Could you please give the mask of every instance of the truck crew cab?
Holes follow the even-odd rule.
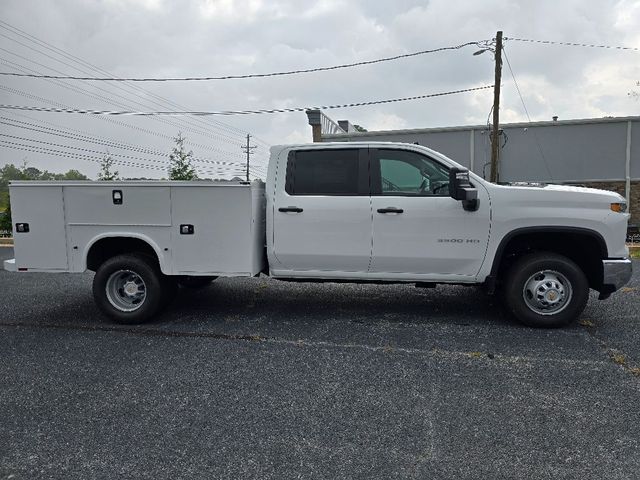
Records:
[[[501,295],[516,318],[529,326],[562,326],[578,318],[586,305],[590,288],[599,291],[602,300],[629,281],[632,267],[625,241],[628,217],[624,198],[616,193],[586,188],[551,185],[496,185],[484,180],[438,152],[419,145],[381,142],[329,143],[272,147],[266,183],[183,182],[165,181],[129,182],[11,182],[10,191],[14,222],[15,258],[4,262],[5,269],[18,272],[95,272],[93,294],[99,308],[118,323],[140,323],[159,313],[176,290],[176,284],[199,285],[218,277],[267,275],[284,280],[484,285],[489,293]]]

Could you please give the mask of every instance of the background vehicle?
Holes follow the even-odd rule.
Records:
[[[95,271],[93,291],[97,305],[117,322],[143,322],[159,312],[175,292],[177,282],[200,285],[220,276],[257,276],[262,272],[280,280],[310,281],[406,282],[428,287],[439,283],[484,285],[490,293],[499,292],[517,319],[531,326],[560,326],[578,318],[586,304],[590,287],[605,298],[631,278],[631,265],[624,239],[629,216],[622,196],[595,189],[558,186],[503,186],[489,183],[437,152],[418,145],[382,143],[340,143],[272,147],[266,183],[236,184],[201,182],[13,182],[10,187],[14,221],[15,259],[4,262],[7,271],[71,272]]]

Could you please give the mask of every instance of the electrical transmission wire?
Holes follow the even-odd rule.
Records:
[[[105,157],[98,157],[81,153],[71,152],[64,150],[60,150],[15,142],[11,142],[0,139],[0,147],[8,148],[41,154],[67,158],[91,161],[97,163],[101,163]],[[161,165],[152,165],[133,162],[126,160],[113,159],[114,163],[135,168],[167,172],[169,167],[168,163]],[[219,171],[208,169],[198,168],[194,168],[198,174],[213,175],[240,175],[245,174],[243,170],[239,169],[232,171]]]
[[[18,140],[47,145],[47,147],[37,147],[42,148],[56,147],[71,150],[76,150],[88,153],[121,158],[128,160],[133,160],[145,162],[149,162],[157,164],[161,164],[167,166],[169,165],[168,156],[163,160],[151,159],[109,152],[104,152],[68,145],[61,144],[28,138],[0,133],[0,137],[4,137]],[[212,172],[223,172],[231,170],[236,171],[240,169],[241,165],[223,166],[225,165],[207,166],[206,169]],[[13,143],[9,141],[4,141],[7,143]]]
[[[261,78],[292,75],[350,68],[360,66],[375,64],[451,50],[458,50],[473,45],[481,48],[490,40],[481,40],[464,43],[454,46],[449,46],[403,54],[371,60],[335,65],[331,66],[266,73],[238,75],[187,77],[145,78],[135,77],[124,78],[118,77],[94,77],[59,75],[46,75],[24,74],[9,72],[0,72],[0,75],[23,77],[91,81],[132,82],[158,82],[191,81],[231,80],[238,79]]]
[[[121,122],[109,117],[96,117],[110,122],[111,123],[138,131],[150,135],[170,140],[175,140],[172,136],[160,133],[154,130],[149,130],[136,125],[132,125],[127,123]],[[239,152],[228,152],[212,146],[198,143],[191,141],[187,141],[185,144],[211,151],[217,153],[221,153],[242,158],[242,154]],[[16,94],[30,98],[34,98],[53,105],[62,105],[58,102],[52,100],[39,97],[23,92],[17,93],[17,89],[12,89]],[[9,91],[10,87],[0,85],[0,89],[6,89]],[[72,88],[69,88],[73,91],[76,91]],[[61,85],[66,88],[66,85]],[[16,113],[15,113],[17,115],[21,115]]]
[[[166,153],[146,147],[127,144],[99,137],[74,133],[71,129],[62,130],[59,128],[52,128],[7,117],[0,116],[0,123],[11,127],[18,128],[45,134],[52,135],[77,141],[86,142],[102,146],[132,151],[145,154],[166,156]],[[21,114],[14,113],[16,116]],[[21,115],[27,118],[27,116]]]
[[[99,163],[104,159],[98,157],[75,153],[73,152],[67,152],[19,143],[0,140],[0,147],[8,148],[42,154],[50,154],[57,157],[73,158],[78,159],[85,159]],[[155,165],[141,164],[126,161],[114,160],[114,163],[130,166],[134,166],[137,168],[152,170],[165,170],[167,167],[159,167]]]
[[[185,125],[186,120],[176,120],[156,119],[155,121],[169,125],[179,130],[184,130],[188,132],[219,141],[235,143],[241,140],[222,133],[210,133],[200,130],[201,127],[195,128]],[[131,108],[127,104],[96,92],[92,92],[77,86],[66,85],[62,82],[55,80],[47,79],[47,81],[60,87],[119,108]],[[145,104],[135,100],[128,99],[117,93],[111,92],[101,86],[92,86],[107,95],[114,95],[128,103],[146,108],[149,108]],[[0,58],[1,63],[5,63],[20,71],[26,71],[35,72],[37,71],[25,66],[9,60]],[[42,66],[41,64],[15,54],[14,55]],[[59,70],[46,66],[44,67],[54,71],[59,72]],[[164,106],[156,102],[152,102],[157,105]],[[32,49],[40,54],[39,50]],[[121,85],[117,85],[118,88],[122,89]],[[27,46],[19,42],[22,45]],[[61,62],[67,65],[67,63]]]
[[[32,95],[22,91],[1,85],[0,84],[0,89],[5,90],[18,95],[25,96],[23,97],[34,99],[47,103],[61,107],[66,108],[67,106],[39,96]],[[230,152],[214,147],[209,147],[209,149],[223,155],[231,157],[237,157],[238,159],[242,158],[242,154],[238,152]],[[21,123],[25,123],[18,120],[12,120],[15,122]],[[122,122],[115,122],[119,124],[126,125],[128,124],[122,124]],[[36,124],[31,126],[37,126]],[[189,144],[191,142],[185,142]]]
[[[616,50],[640,51],[639,47],[616,46],[608,45],[591,44],[583,43],[568,42],[558,41],[544,40],[532,39],[509,37],[504,37],[504,41],[522,42],[542,44],[549,45],[555,45],[568,46],[579,47],[596,48]]]
[[[306,107],[271,109],[247,110],[205,111],[159,111],[151,112],[95,110],[72,108],[57,108],[0,104],[0,109],[11,110],[77,114],[100,115],[127,116],[180,116],[184,115],[191,116],[236,115],[265,114],[287,113],[294,112],[303,112],[309,110],[322,110],[357,107],[401,102],[445,96],[493,88],[493,84],[484,86],[408,97],[341,104]]]
[[[127,105],[120,102],[107,98],[100,94],[88,91],[78,87],[71,87],[55,80],[46,80],[61,87],[104,102],[113,105],[122,107]],[[174,121],[158,120],[162,123],[173,126],[179,130],[185,129],[190,132],[214,139],[218,139],[235,144],[239,139],[232,138],[225,135],[223,136],[227,138],[218,137],[218,134],[212,134],[204,133],[200,130],[195,130]],[[47,103],[54,105],[61,106],[60,103],[38,97],[13,89],[13,93],[30,98],[36,98]],[[4,59],[0,59],[13,65],[13,68],[17,68],[21,70],[25,69],[33,71],[27,67]],[[235,155],[240,156],[240,153],[232,152],[227,152],[231,155]],[[133,101],[133,103],[142,106],[146,106],[139,102]],[[109,93],[108,91],[98,86],[99,90]],[[10,91],[9,87],[0,86],[2,88]],[[126,101],[129,100],[117,94],[115,95],[122,98]],[[211,150],[224,151],[213,147]],[[184,120],[178,120],[178,122],[184,123]]]
[[[522,104],[529,123],[531,123],[531,119],[522,94],[511,66],[505,48],[503,47],[502,51],[504,54],[506,62],[511,75],[518,94]],[[550,170],[550,168],[545,155],[544,154],[541,144],[535,131],[535,129],[532,129],[532,132],[547,172],[551,180],[553,180],[553,176]]]
[[[122,105],[121,103],[115,102],[100,95],[92,93],[80,88],[72,87],[61,83],[55,80],[47,80],[64,88],[90,97],[99,99],[115,105]],[[60,107],[68,107],[65,105],[57,102],[4,86],[0,85],[0,88],[15,94],[34,99]],[[187,142],[188,144],[192,144],[215,152],[219,152],[232,157],[240,158],[243,156],[238,152],[228,152],[219,148],[195,144],[192,142]],[[104,117],[99,118],[130,128],[140,129],[140,127],[136,127]],[[22,68],[28,68],[10,61],[4,60],[14,67],[22,71]],[[174,122],[168,122],[164,120],[159,120],[163,123],[174,125],[180,130],[182,126]],[[230,137],[227,137],[229,141],[235,144],[236,140]],[[258,162],[264,162],[264,158],[258,158]],[[133,102],[143,106],[144,105],[138,102]],[[199,130],[194,133],[198,133],[203,134]],[[188,131],[193,131],[193,129],[187,128]],[[143,130],[146,134],[151,132]],[[157,135],[157,131],[152,134]],[[211,136],[212,135],[205,134],[205,136]],[[124,99],[120,94],[118,96]],[[200,122],[203,123],[206,125],[206,122]]]
[[[28,33],[1,20],[0,21],[0,28],[3,28],[11,33],[35,44],[55,54],[71,61],[76,64],[103,75],[113,76],[111,73],[92,64]],[[173,107],[186,110],[188,108],[147,90],[133,83],[125,82],[120,84],[141,93],[154,98],[165,105],[172,105]],[[218,120],[210,119],[206,122],[196,119],[200,123],[217,129],[224,130],[236,135],[244,136],[247,132],[230,124]],[[72,68],[84,73],[90,73],[74,65]],[[60,60],[43,52],[40,53],[59,62]],[[117,87],[123,90],[123,87]]]
[[[68,135],[64,131],[47,127],[41,127],[35,124],[0,116],[0,124],[44,134],[52,135],[80,142],[85,142],[109,148],[113,148],[132,151],[138,153],[153,155],[164,158],[168,158],[169,154],[156,150],[150,148],[140,147],[104,139],[73,134]],[[225,166],[245,166],[244,162],[230,162],[192,157],[193,162]],[[150,159],[144,159],[137,157],[142,160],[155,161]]]

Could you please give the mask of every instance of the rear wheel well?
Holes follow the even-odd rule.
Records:
[[[524,255],[537,252],[552,252],[569,258],[579,266],[588,279],[589,287],[598,290],[602,287],[603,280],[602,259],[607,258],[606,245],[599,235],[581,231],[531,231],[514,234],[505,240],[503,245],[499,247],[492,271],[492,275],[501,283],[510,267],[520,258]]]
[[[152,258],[159,265],[158,257],[154,249],[145,241],[137,238],[125,237],[109,237],[98,240],[91,246],[87,255],[87,269],[95,271],[108,259],[121,254],[142,254]]]

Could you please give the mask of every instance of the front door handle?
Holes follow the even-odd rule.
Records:
[[[393,207],[385,207],[387,208],[381,208],[376,210],[378,211],[376,212],[385,214],[390,213],[395,213],[399,214],[404,212],[404,210],[399,208]]]
[[[290,206],[288,207],[281,207],[277,210],[280,212],[286,212],[299,213],[303,212],[303,209],[298,207]]]

